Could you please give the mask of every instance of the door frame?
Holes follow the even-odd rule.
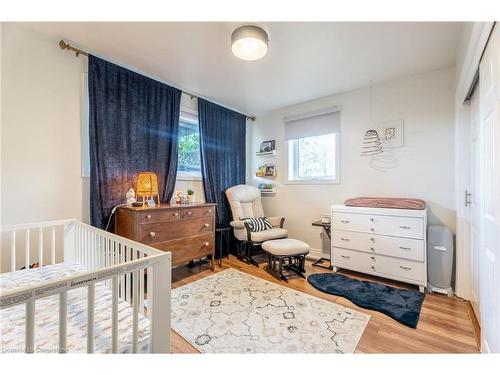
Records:
[[[470,163],[471,159],[470,134],[471,129],[470,108],[465,101],[479,67],[479,63],[494,24],[494,22],[474,22],[462,65],[459,69],[455,97],[455,178],[456,228],[456,273],[455,292],[457,296],[468,300],[472,299],[472,271],[470,267],[471,251],[470,242],[471,238],[470,231],[471,209],[465,206],[465,190],[471,191]]]

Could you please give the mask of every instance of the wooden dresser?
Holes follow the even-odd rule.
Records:
[[[332,207],[331,228],[332,264],[335,270],[343,268],[418,285],[422,292],[427,285],[427,257],[426,250],[427,210],[392,209],[355,207],[350,207],[338,205]]]
[[[172,265],[176,266],[184,264],[194,259],[199,259],[211,255],[211,269],[214,270],[215,234],[215,214],[216,204],[208,204],[170,205],[163,205],[153,208],[125,206],[117,209],[115,224],[115,233],[119,235],[151,246],[158,249],[172,252]]]

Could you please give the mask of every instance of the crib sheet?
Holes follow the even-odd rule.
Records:
[[[59,300],[58,295],[53,295],[36,301],[35,306],[36,315],[35,322],[35,352],[58,352],[58,322]],[[86,352],[87,328],[87,287],[68,291],[67,318],[67,352],[73,353]],[[80,265],[60,263],[39,268],[0,274],[0,293],[23,286],[23,287],[58,279],[84,270]],[[25,303],[0,310],[0,349],[2,353],[9,353],[22,352],[24,347],[25,327]],[[111,315],[111,290],[101,282],[95,284],[95,334],[94,353],[110,353],[112,340],[111,329],[112,322]],[[118,307],[118,339],[119,353],[132,353],[132,333],[133,311],[131,306],[125,301],[119,298]],[[150,325],[148,319],[139,314],[139,353],[149,352],[149,345]]]

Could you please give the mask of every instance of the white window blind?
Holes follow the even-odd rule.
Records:
[[[320,110],[286,117],[283,119],[285,123],[285,139],[286,141],[309,137],[318,136],[340,132],[340,108],[337,106]]]

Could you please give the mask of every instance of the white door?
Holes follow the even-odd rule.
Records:
[[[480,194],[480,147],[480,140],[479,133],[480,127],[478,90],[477,89],[470,103],[471,142],[471,173],[470,196],[464,198],[470,202],[471,213],[470,238],[471,257],[470,261],[471,277],[472,286],[471,287],[471,303],[480,325],[479,292],[479,263],[480,237],[480,204],[479,200]]]
[[[479,266],[480,288],[479,293],[481,317],[481,351],[486,352],[500,352],[500,211],[500,26],[496,25],[480,64],[480,94],[479,98],[480,110],[480,156],[481,170],[480,187],[481,191],[479,203],[481,232],[479,258]]]

